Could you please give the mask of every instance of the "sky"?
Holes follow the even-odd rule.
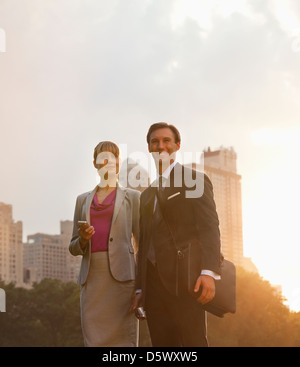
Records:
[[[274,284],[280,284],[292,310],[300,311],[300,242],[299,238],[300,178],[299,170],[300,108],[300,3],[296,0],[128,0],[42,0],[0,0],[0,202],[12,204],[14,220],[23,222],[24,242],[28,235],[38,232],[53,234],[59,233],[59,220],[72,220],[77,194],[91,190],[97,183],[97,175],[92,164],[93,150],[99,141],[112,140],[119,144],[128,145],[125,153],[142,152],[147,153],[146,134],[151,123],[165,121],[175,124],[182,134],[181,151],[198,152],[206,148],[233,147],[238,156],[237,165],[242,181],[244,255],[251,258],[264,278]]]

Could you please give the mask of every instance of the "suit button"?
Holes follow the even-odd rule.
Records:
[[[114,241],[113,240],[112,236],[110,239],[110,242]]]
[[[184,258],[184,255],[182,251],[178,250],[177,253],[178,259],[181,260]]]

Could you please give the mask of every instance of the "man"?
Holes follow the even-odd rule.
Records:
[[[176,153],[180,148],[181,139],[180,134],[176,127],[167,123],[156,123],[150,127],[147,136],[148,150],[154,156],[158,177],[154,184],[147,188],[141,195],[140,218],[140,240],[138,256],[138,266],[136,284],[136,294],[133,304],[133,310],[142,305],[145,309],[153,347],[193,347],[208,346],[206,334],[206,316],[202,305],[213,299],[215,292],[215,280],[220,279],[220,240],[219,223],[214,200],[211,182],[206,175],[186,168],[176,162]],[[190,185],[192,175],[201,181],[203,189],[199,195],[190,195],[195,188]],[[181,279],[193,279],[192,290],[181,284],[189,284]],[[194,279],[191,274],[197,274]],[[200,183],[196,181],[195,186]],[[187,268],[184,264],[189,264]]]

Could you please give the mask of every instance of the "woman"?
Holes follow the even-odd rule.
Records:
[[[139,191],[118,186],[119,160],[119,148],[114,142],[105,141],[99,143],[94,150],[94,165],[100,176],[100,182],[93,191],[78,196],[75,209],[73,233],[69,248],[72,255],[83,255],[79,276],[81,287],[80,303],[82,328],[85,346],[110,347],[132,347],[137,346],[138,332],[137,320],[130,310],[131,300],[134,292],[135,266],[135,255],[138,244],[139,222]],[[78,221],[88,221],[82,226],[78,228]]]

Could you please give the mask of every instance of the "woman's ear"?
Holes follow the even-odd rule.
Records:
[[[99,168],[98,165],[97,166],[95,159],[93,162],[94,167],[97,169]]]
[[[120,173],[120,169],[122,162],[120,157],[116,158],[116,173],[119,174]]]

